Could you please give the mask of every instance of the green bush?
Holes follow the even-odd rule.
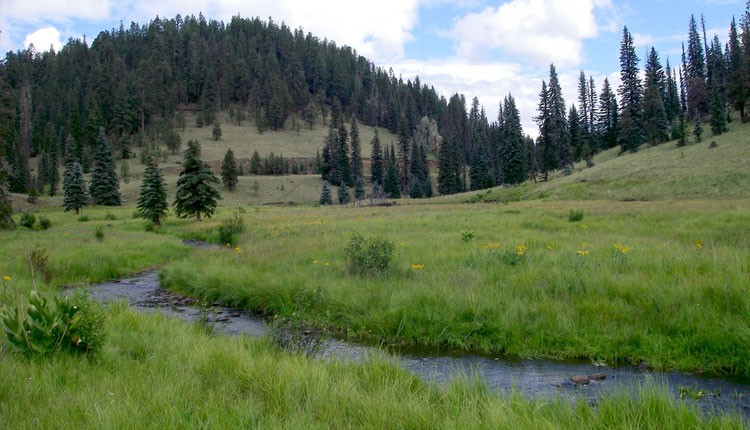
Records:
[[[101,226],[99,226],[95,229],[94,236],[98,241],[103,241],[105,235],[104,234],[103,227]]]
[[[389,270],[393,260],[395,246],[391,241],[381,238],[365,238],[357,233],[353,233],[345,250],[347,265],[349,270],[352,274],[373,276],[378,275],[383,275]]]
[[[89,217],[86,215],[82,215],[78,217],[77,221],[80,222],[87,222],[89,221]]]
[[[245,227],[243,218],[238,214],[236,214],[232,217],[224,220],[218,229],[217,236],[217,242],[223,245],[235,246],[239,240],[240,235],[244,232]]]
[[[0,319],[12,350],[31,355],[42,355],[59,351],[78,352],[91,352],[101,347],[107,335],[106,316],[99,304],[91,302],[83,294],[74,298],[62,297],[52,294],[45,294],[32,290],[27,305],[22,301],[11,310],[5,305],[0,311]]]
[[[23,213],[20,217],[19,224],[24,227],[31,229],[33,228],[36,222],[36,218],[33,214],[27,213]]]
[[[51,221],[46,216],[40,215],[39,218],[39,226],[42,230],[46,230],[50,228],[51,226]]]
[[[581,221],[584,217],[584,212],[581,210],[570,210],[569,214],[568,215],[568,220],[571,222],[576,222]]]
[[[108,211],[107,211],[105,215],[105,220],[117,220],[117,217],[112,213]]]

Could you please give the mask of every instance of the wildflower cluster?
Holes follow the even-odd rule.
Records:
[[[697,240],[695,243],[696,248],[700,250],[703,249],[703,242],[701,240]]]
[[[624,246],[622,243],[618,242],[614,245],[616,252],[618,252],[622,254],[626,254],[632,250],[632,248],[627,246]]]
[[[585,242],[581,242],[581,244],[580,248],[577,252],[576,255],[579,256],[584,256],[589,254],[589,250],[587,248],[588,244]]]
[[[411,264],[411,268],[414,270],[422,270],[424,269],[424,265],[422,264]]]

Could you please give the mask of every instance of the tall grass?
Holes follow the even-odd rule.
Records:
[[[673,400],[667,391],[656,386],[648,386],[635,396],[619,395],[601,399],[596,407],[561,399],[555,401],[528,399],[516,393],[505,395],[490,392],[486,385],[471,379],[458,380],[445,387],[427,384],[382,357],[372,357],[361,363],[342,361],[314,361],[278,350],[267,340],[208,336],[198,325],[189,325],[157,315],[136,315],[121,305],[111,308],[112,337],[98,356],[89,359],[79,356],[58,355],[42,360],[30,361],[16,355],[0,354],[0,364],[6,371],[0,381],[0,411],[3,427],[16,429],[123,428],[232,428],[516,428],[520,429],[557,428],[743,428],[742,418],[735,416],[711,416]]]
[[[622,203],[590,202],[472,206],[415,206],[397,208],[331,209],[264,209],[254,214],[240,243],[242,253],[205,251],[167,265],[162,272],[163,283],[171,288],[272,315],[297,315],[355,339],[392,344],[435,346],[537,357],[569,358],[584,357],[616,363],[645,361],[660,368],[750,375],[750,298],[748,294],[750,202],[694,202],[672,203]],[[383,237],[396,243],[396,264],[386,278],[360,278],[346,273],[344,249],[351,232]],[[572,208],[586,210],[586,220],[571,224],[566,218]],[[475,231],[474,241],[462,241],[462,231]]]

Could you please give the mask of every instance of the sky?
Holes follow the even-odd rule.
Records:
[[[598,94],[606,76],[615,89],[619,84],[619,45],[625,25],[633,35],[641,68],[649,48],[655,47],[663,63],[679,64],[682,43],[686,41],[690,15],[704,16],[707,34],[710,40],[715,33],[725,43],[732,16],[739,20],[746,8],[745,0],[432,0],[221,0],[217,1],[195,0],[1,0],[0,5],[0,52],[17,51],[33,44],[37,51],[58,50],[71,38],[84,39],[90,44],[101,31],[119,28],[121,21],[127,29],[131,22],[146,24],[157,16],[164,18],[203,14],[206,18],[228,22],[234,16],[267,19],[334,41],[340,46],[348,45],[377,65],[407,80],[419,76],[421,83],[429,85],[447,98],[456,93],[464,94],[468,107],[476,96],[491,122],[496,119],[499,104],[506,95],[512,94],[520,111],[524,130],[533,137],[538,133],[533,120],[543,79],[548,81],[550,64],[554,62],[568,106],[576,102],[578,77],[581,71],[594,78]]]

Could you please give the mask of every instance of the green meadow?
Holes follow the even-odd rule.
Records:
[[[169,217],[158,232],[146,232],[144,220],[133,217],[139,184],[137,159],[129,160],[134,177],[121,185],[128,204],[119,208],[85,208],[80,216],[62,212],[57,196],[31,204],[16,195],[16,208],[49,218],[49,230],[19,228],[0,234],[0,303],[12,307],[35,289],[50,291],[115,279],[157,266],[164,286],[179,292],[326,329],[334,336],[385,346],[414,346],[549,359],[582,358],[621,366],[645,362],[657,369],[750,377],[750,207],[747,127],[733,122],[730,133],[679,149],[673,142],[622,156],[611,150],[595,157],[595,167],[576,166],[571,176],[553,176],[550,181],[420,201],[405,199],[390,207],[315,207],[322,182],[318,176],[242,177],[236,193],[224,192],[216,217],[200,222]],[[100,353],[88,357],[59,354],[35,359],[11,353],[6,343],[1,347],[0,414],[5,428],[631,428],[742,428],[747,423],[735,415],[711,416],[678,401],[659,385],[645,385],[637,395],[622,393],[600,399],[595,406],[563,399],[552,401],[494,392],[478,379],[459,380],[442,386],[424,382],[381,356],[359,363],[314,360],[276,347],[270,340],[208,335],[202,327],[161,316],[138,314],[119,303],[108,308],[110,336]],[[205,161],[218,161],[229,144],[239,157],[277,147],[264,139],[304,140],[305,131],[266,132],[225,124],[226,141],[202,140]],[[352,275],[347,271],[345,249],[353,234],[387,239],[396,246],[392,269],[379,276]],[[247,226],[235,247],[207,250],[183,246],[181,239],[213,240],[222,221],[238,214]],[[299,147],[273,151],[288,156],[315,156],[322,134]],[[29,264],[33,250],[47,257],[42,266]],[[210,128],[187,128],[183,142],[193,133],[210,135]],[[178,167],[179,156],[169,156],[163,167]],[[168,169],[167,182],[173,188],[177,174]],[[249,189],[257,179],[260,192]]]

